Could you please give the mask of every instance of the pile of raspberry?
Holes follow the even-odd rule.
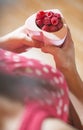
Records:
[[[47,12],[41,11],[39,11],[36,16],[36,21],[35,21],[37,26],[41,29],[48,32],[55,32],[59,30],[63,27],[63,22],[60,14],[59,13],[55,13],[51,11]]]

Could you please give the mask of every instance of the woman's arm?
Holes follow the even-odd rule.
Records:
[[[75,126],[73,127],[80,129],[78,130],[82,130],[83,129],[83,125],[80,120],[78,115],[71,101],[70,100],[70,105],[69,110],[70,114],[69,112],[69,120],[68,120],[70,125]]]
[[[69,87],[69,89],[77,98],[82,104],[83,102],[83,83],[78,73],[76,68],[74,66],[74,69],[71,65],[70,67],[65,69],[65,70],[62,71],[64,75],[66,80]]]
[[[42,51],[44,51],[44,52],[52,54],[54,58],[56,65],[56,66],[63,74],[67,82],[69,89],[72,93],[78,100],[80,103],[81,107],[83,107],[83,82],[80,77],[77,70],[75,60],[74,44],[73,42],[69,31],[68,29],[68,32],[67,37],[62,47],[61,48],[51,45],[47,45],[49,46],[42,47]],[[69,115],[72,116],[69,118],[73,118],[73,123],[72,125],[76,127],[77,128],[78,128],[82,129],[83,127],[81,124],[81,123],[79,119],[78,113],[76,113],[76,107],[75,109],[72,103],[72,107],[70,103],[70,112],[74,114],[73,116]],[[78,124],[78,125],[76,124],[77,122]],[[74,99],[69,99],[72,100]],[[76,116],[76,120],[75,118]]]
[[[83,83],[77,71],[75,61],[75,55],[74,48],[74,44],[71,37],[69,30],[68,31],[67,37],[63,45],[63,47],[59,48],[60,47],[56,47],[52,45],[46,46],[42,48],[43,51],[49,53],[51,53],[54,57],[56,65],[57,68],[62,72],[65,77],[66,80],[69,87],[69,89],[78,99],[82,104],[83,102]]]
[[[37,47],[37,48],[41,47],[42,44],[41,43],[31,39],[28,34],[28,32],[25,26],[22,26],[20,27],[12,32],[11,32],[4,36],[0,37],[0,48],[1,48],[11,51],[19,53],[22,52],[26,51],[27,48],[33,47]]]

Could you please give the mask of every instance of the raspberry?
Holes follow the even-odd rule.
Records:
[[[36,18],[37,19],[41,19],[45,16],[45,12],[43,11],[41,11],[37,13]]]
[[[45,25],[42,27],[42,30],[49,32],[49,26]]]
[[[58,18],[56,17],[52,17],[51,20],[52,25],[57,25],[58,23]]]
[[[58,31],[58,27],[53,25],[52,24],[49,28],[49,31],[52,32]]]
[[[58,28],[59,31],[63,26],[63,23],[61,22],[59,22],[57,26]]]
[[[49,17],[45,17],[43,21],[43,24],[48,25],[52,24],[51,23],[51,21]]]
[[[37,26],[41,29],[48,32],[55,32],[59,30],[63,27],[63,22],[61,18],[61,15],[59,13],[55,13],[51,11],[47,12],[41,11],[37,13],[35,23],[36,21]]]
[[[55,31],[58,31],[59,30],[57,25],[56,27],[55,25]]]
[[[40,27],[44,26],[43,25],[43,20],[41,18],[40,20],[36,20],[36,24]]]
[[[48,12],[47,11],[45,15],[50,18],[55,14],[51,11]]]
[[[60,17],[61,19],[61,15],[57,13],[56,13],[53,15],[59,19]]]

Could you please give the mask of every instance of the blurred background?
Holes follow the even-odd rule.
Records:
[[[76,59],[76,63],[78,70],[78,71],[82,79],[83,79],[83,0],[0,0],[0,36],[2,36],[12,31],[25,23],[25,21],[27,18],[28,17],[37,11],[45,9],[49,9],[56,8],[60,9],[64,16],[68,25],[70,28],[74,42],[75,42]]]

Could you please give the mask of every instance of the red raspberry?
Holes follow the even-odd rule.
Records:
[[[61,15],[59,13],[55,13],[54,16],[58,18],[61,18]]]
[[[61,18],[61,15],[59,13],[55,13],[51,11],[47,12],[41,11],[37,13],[36,17],[36,21],[35,21],[38,27],[43,30],[49,32],[55,32],[59,30],[63,27],[63,22]]]
[[[57,26],[58,28],[59,31],[63,26],[63,23],[61,22],[59,22]]]
[[[50,18],[55,14],[51,11],[48,12],[47,11],[45,15]]]
[[[51,32],[55,32],[58,31],[58,27],[53,25],[52,24],[49,28],[50,33]]]
[[[44,17],[43,22],[43,24],[48,25],[52,24],[51,23],[51,21],[49,17]]]
[[[51,20],[52,25],[57,25],[58,23],[58,18],[56,17],[52,17]]]
[[[57,25],[56,27],[55,25],[55,31],[58,31],[59,30]]]
[[[36,19],[40,19],[44,18],[45,14],[45,12],[43,11],[41,11],[37,13],[36,18]]]
[[[40,20],[36,20],[36,24],[40,27],[44,26],[43,25],[43,20],[41,18]]]
[[[42,27],[42,30],[49,32],[49,26],[45,25]]]

